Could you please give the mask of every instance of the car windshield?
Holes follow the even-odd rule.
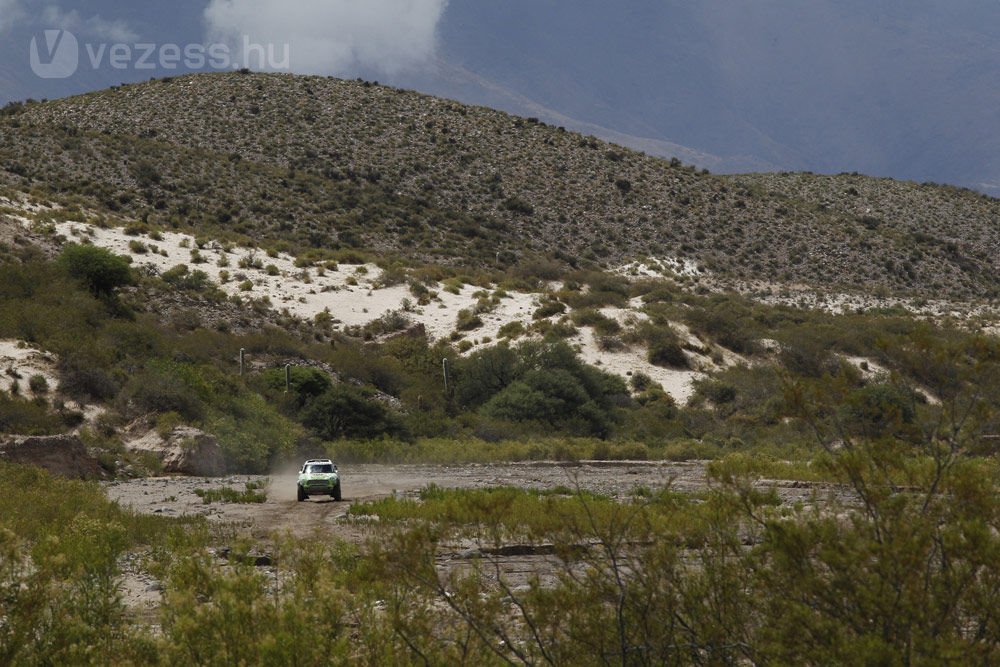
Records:
[[[333,468],[332,464],[312,464],[307,467],[307,473],[312,474],[333,473]]]

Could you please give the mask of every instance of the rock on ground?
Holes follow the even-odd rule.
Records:
[[[143,434],[125,442],[126,446],[129,450],[150,452],[159,458],[163,466],[163,472],[206,477],[225,475],[225,463],[222,451],[215,437],[200,430],[189,426],[174,427],[164,438],[153,428]]]

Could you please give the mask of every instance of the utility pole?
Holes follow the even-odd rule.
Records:
[[[448,359],[444,358],[442,361],[443,372],[445,393],[448,394],[449,388],[449,380]]]
[[[241,348],[239,354],[239,373],[241,377],[245,375],[245,348]]]
[[[285,380],[286,386],[285,393],[289,393],[291,386],[291,364],[285,364]]]

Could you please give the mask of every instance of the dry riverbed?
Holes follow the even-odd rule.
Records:
[[[139,512],[172,516],[201,515],[220,528],[220,534],[246,534],[265,545],[273,535],[286,533],[299,537],[321,536],[360,543],[380,528],[377,523],[345,519],[351,503],[397,495],[415,498],[419,490],[431,484],[447,488],[484,488],[507,486],[545,490],[560,487],[585,490],[623,500],[629,499],[639,487],[654,491],[668,487],[678,492],[695,493],[709,488],[704,462],[594,462],[572,463],[541,462],[441,465],[341,465],[344,501],[315,497],[305,502],[296,501],[296,471],[292,467],[267,476],[238,475],[219,478],[162,477],[109,482],[105,486],[109,498]],[[138,616],[153,619],[160,598],[160,585],[135,564],[122,583],[127,603]],[[558,568],[550,554],[514,551],[492,559],[501,572],[515,583],[534,575],[549,576]],[[196,491],[228,486],[243,490],[247,482],[255,482],[266,481],[267,500],[262,503],[205,503]],[[794,481],[759,480],[758,485],[775,488],[784,502],[810,501],[816,493],[838,492],[830,486]],[[472,544],[452,544],[438,555],[439,569],[446,570],[465,566],[481,554]]]
[[[414,495],[422,488],[432,484],[448,488],[483,488],[506,486],[544,490],[559,487],[577,488],[617,498],[627,498],[638,486],[654,490],[669,486],[677,491],[693,492],[706,487],[704,463],[620,462],[594,462],[572,463],[533,462],[513,463],[444,465],[341,465],[344,501],[339,503],[329,499],[316,497],[302,503],[296,502],[296,472],[292,468],[267,476],[237,475],[219,478],[167,477],[109,482],[106,487],[109,498],[142,513],[157,513],[171,516],[204,515],[211,521],[245,525],[258,535],[275,531],[305,536],[318,530],[339,534],[345,531],[338,519],[344,516],[351,502],[397,495]],[[261,504],[219,503],[205,504],[195,491],[229,486],[242,490],[247,482],[267,481],[267,500]]]
[[[506,486],[544,490],[560,487],[584,490],[620,499],[629,498],[639,486],[653,491],[668,487],[678,492],[695,493],[709,488],[704,462],[610,462],[586,461],[578,463],[537,462],[442,465],[390,465],[374,464],[341,466],[344,502],[315,497],[303,503],[296,502],[296,473],[293,467],[268,476],[237,475],[218,478],[168,477],[109,482],[105,486],[109,498],[142,513],[157,513],[170,516],[203,515],[211,521],[245,526],[258,537],[275,532],[306,536],[319,531],[351,538],[349,527],[341,520],[351,503],[396,495],[415,496],[419,490],[431,484],[447,488],[486,488]],[[204,502],[195,491],[229,486],[242,490],[247,482],[257,482],[266,481],[267,501],[257,504]],[[808,501],[814,492],[828,486],[798,481],[760,480],[757,485],[775,488],[784,502]]]

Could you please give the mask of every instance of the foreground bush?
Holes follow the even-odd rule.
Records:
[[[356,517],[379,516],[380,529],[362,554],[325,543],[287,543],[276,551],[278,575],[274,580],[248,566],[222,566],[206,555],[177,555],[170,565],[161,648],[166,662],[267,664],[296,657],[298,664],[324,664],[332,659],[379,664],[684,664],[994,664],[1000,657],[1000,620],[993,591],[1000,585],[1000,506],[996,466],[979,461],[957,462],[938,474],[928,458],[898,458],[895,453],[872,449],[831,457],[821,463],[846,485],[814,507],[782,507],[776,493],[760,488],[753,458],[727,459],[713,467],[714,490],[699,498],[637,489],[632,502],[623,503],[566,488],[543,493],[515,489],[471,490],[426,489],[418,500],[392,498],[352,508]],[[550,574],[522,581],[509,569],[511,544],[526,554],[544,555]],[[470,540],[478,557],[459,569],[447,566],[441,555]],[[897,476],[914,484],[895,492],[888,481]],[[296,652],[296,643],[305,640],[310,646]]]
[[[455,632],[469,631],[486,661],[569,664],[941,664],[957,660],[989,665],[1000,658],[1000,625],[993,592],[1000,583],[1000,508],[995,467],[974,461],[957,463],[938,475],[929,461],[902,460],[870,449],[830,459],[823,464],[845,480],[867,470],[851,484],[852,497],[835,496],[814,507],[790,510],[772,493],[755,489],[752,460],[731,460],[716,466],[713,475],[719,487],[699,504],[666,493],[628,506],[582,495],[573,500],[514,492],[430,492],[422,503],[388,500],[355,510],[412,526],[384,540],[376,553],[379,568],[373,582],[394,612],[392,630],[413,644],[411,655],[455,660]],[[515,587],[502,568],[501,546],[519,541],[548,544],[558,563],[555,581],[532,580],[527,587]],[[452,532],[477,537],[482,559],[472,570],[454,570],[443,576],[435,566],[441,544]],[[893,492],[886,473],[919,482],[918,488]]]
[[[543,492],[508,488],[469,490],[426,489],[417,500],[394,497],[351,508],[357,521],[380,517],[370,543],[360,551],[329,540],[280,540],[271,548],[275,570],[256,569],[240,557],[221,560],[196,539],[156,540],[155,570],[166,587],[157,631],[129,623],[118,592],[123,554],[142,542],[136,519],[101,500],[97,486],[78,483],[37,484],[48,476],[14,467],[0,468],[6,489],[31,491],[31,506],[0,502],[0,646],[4,663],[275,664],[317,665],[348,660],[372,664],[792,664],[995,664],[1000,658],[1000,620],[995,593],[1000,587],[1000,470],[994,461],[963,455],[967,437],[951,423],[922,443],[889,437],[844,439],[808,466],[833,484],[818,490],[814,502],[788,506],[760,480],[783,473],[756,456],[730,456],[709,465],[710,489],[696,496],[637,488],[625,503],[566,487]],[[545,576],[524,578],[509,568],[511,546],[549,569]],[[471,560],[456,568],[448,565],[456,544],[472,545]],[[233,555],[250,548],[237,540]]]
[[[170,566],[163,615],[163,636],[159,644],[162,664],[179,665],[325,665],[345,662],[351,654],[347,593],[336,584],[342,579],[333,568],[341,560],[322,547],[301,546],[280,555],[288,558],[282,569],[281,595],[274,595],[274,582],[250,565],[242,564],[221,571],[211,555],[201,554],[185,557]]]
[[[0,463],[0,485],[5,490],[0,499],[0,664],[28,665],[63,664],[156,664],[157,656],[155,641],[146,628],[134,625],[128,618],[120,590],[122,560],[127,552],[138,548],[161,547],[169,543],[172,534],[188,533],[190,544],[197,544],[202,521],[135,515],[108,501],[98,484],[56,478],[38,469]]]

